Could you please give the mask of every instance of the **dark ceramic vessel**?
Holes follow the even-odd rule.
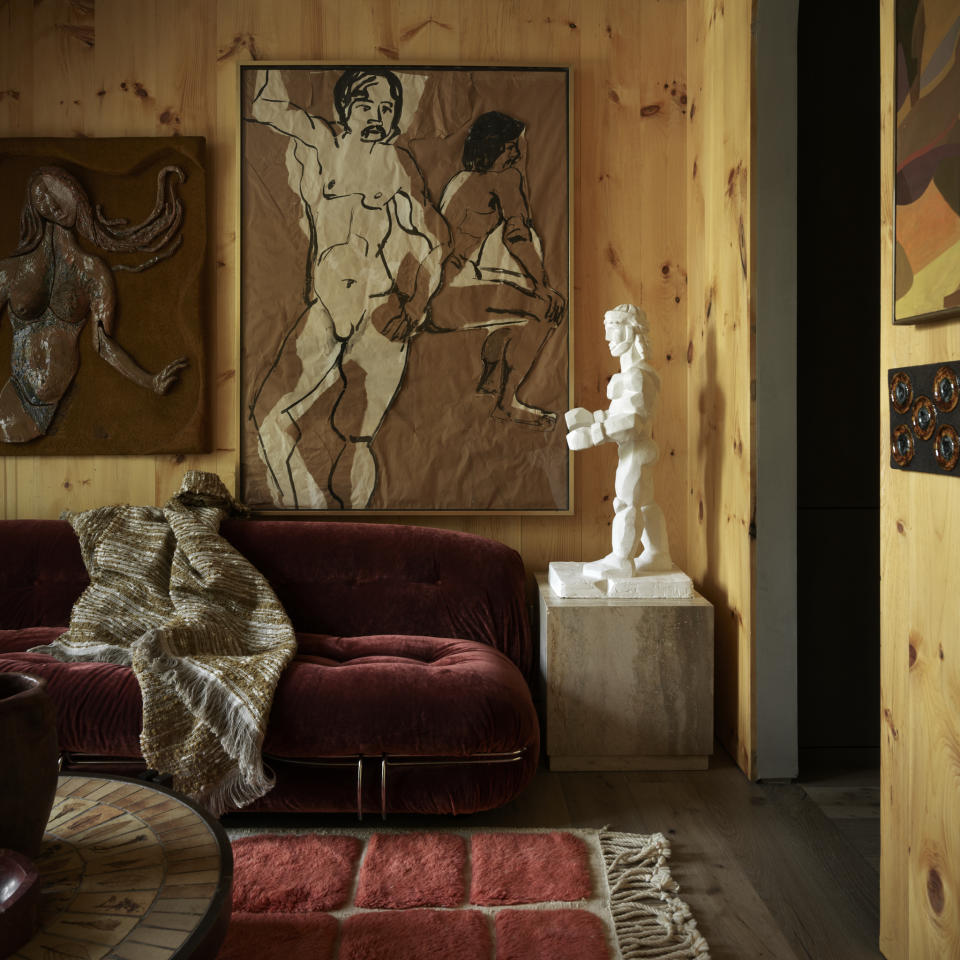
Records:
[[[58,772],[58,750],[55,705],[47,693],[45,680],[24,674],[0,673],[0,847],[16,851],[29,858],[34,858],[39,854],[45,827],[54,801]]]
[[[32,937],[38,928],[41,886],[37,869],[27,858],[12,850],[0,849],[0,958],[9,956]]]

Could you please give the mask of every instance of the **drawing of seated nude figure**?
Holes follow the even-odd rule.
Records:
[[[273,499],[278,506],[316,509],[365,508],[376,490],[378,466],[371,445],[402,383],[411,337],[423,323],[428,302],[437,287],[449,243],[449,230],[427,197],[425,182],[410,152],[392,143],[398,132],[404,91],[396,75],[386,69],[358,68],[343,72],[332,92],[339,121],[336,125],[291,103],[279,71],[258,71],[250,121],[264,124],[289,139],[286,156],[289,187],[301,198],[309,242],[305,291],[306,309],[282,343],[277,360],[252,397],[248,411],[258,430],[260,456],[267,468]],[[335,391],[325,445],[334,451],[331,466],[308,463],[300,450],[301,419],[328,391]],[[262,411],[258,402],[268,379],[279,371],[282,355],[294,350],[301,370],[276,403]]]
[[[47,435],[58,408],[80,368],[79,337],[89,317],[92,322],[93,343],[96,354],[133,383],[161,397],[173,388],[189,361],[183,357],[170,361],[155,375],[146,370],[114,339],[118,299],[113,270],[140,272],[173,255],[180,246],[183,208],[174,185],[185,178],[180,167],[165,167],[158,172],[156,204],[152,213],[141,223],[130,225],[126,219],[107,219],[98,205],[95,209],[83,185],[65,168],[44,165],[31,174],[21,214],[19,243],[11,255],[0,260],[0,314],[7,305],[13,333],[10,377],[0,390],[0,442],[25,443]],[[137,265],[110,265],[101,257],[80,247],[77,233],[100,252],[149,253],[154,255]]]
[[[444,266],[442,287],[433,300],[427,330],[438,332],[487,328],[489,332],[481,350],[482,367],[476,390],[494,398],[492,417],[542,429],[552,429],[558,415],[520,398],[545,344],[564,316],[565,298],[552,287],[545,268],[541,243],[533,225],[524,179],[519,167],[525,127],[520,121],[499,112],[488,112],[475,119],[463,144],[462,169],[445,185],[439,210],[451,228],[453,249]]]

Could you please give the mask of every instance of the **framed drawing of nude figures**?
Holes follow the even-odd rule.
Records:
[[[0,456],[187,453],[209,450],[202,304],[206,239],[203,138],[0,139]]]
[[[240,65],[240,166],[241,498],[258,511],[313,511],[570,513],[571,468],[562,421],[570,402],[570,76],[566,68],[451,67],[354,64],[281,64],[258,62]]]

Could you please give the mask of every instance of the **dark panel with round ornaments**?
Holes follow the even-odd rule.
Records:
[[[888,371],[888,388],[890,419],[889,438],[890,464],[893,469],[910,470],[952,476],[960,476],[957,464],[960,459],[960,360],[892,369]]]

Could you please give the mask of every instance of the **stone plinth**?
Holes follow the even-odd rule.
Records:
[[[671,571],[643,573],[629,578],[613,578],[597,580],[584,575],[582,562],[550,562],[549,567],[549,585],[558,598],[576,598],[591,599],[610,598],[633,599],[685,599],[694,597],[693,581],[674,564]]]
[[[537,575],[540,598],[540,672],[546,724],[546,750],[552,770],[705,769],[713,749],[714,622],[712,605],[696,592],[689,598],[644,600],[557,598],[544,574]]]

